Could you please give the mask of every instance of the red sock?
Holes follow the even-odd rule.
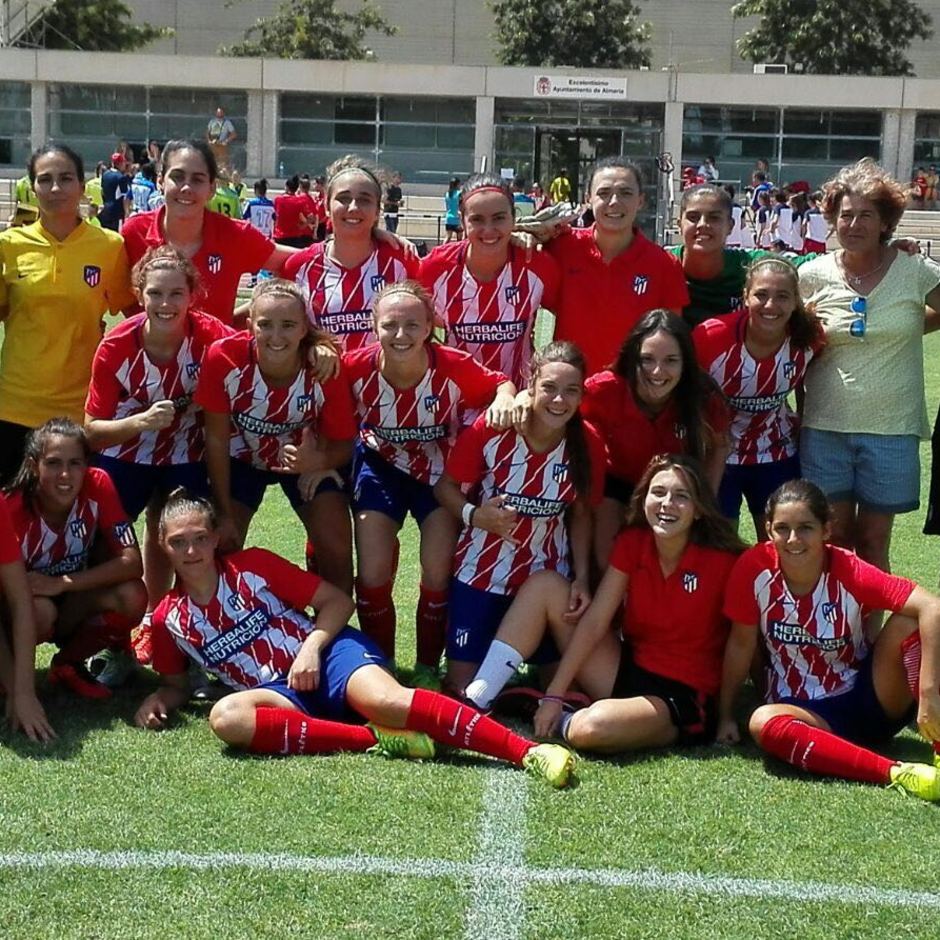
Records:
[[[416,616],[417,662],[437,670],[445,645],[445,635],[448,611],[448,590],[438,591],[430,589],[421,584]]]
[[[890,770],[897,762],[858,746],[828,731],[814,727],[794,717],[779,714],[766,722],[760,734],[759,747],[777,758],[811,773],[877,784],[890,783]]]
[[[255,730],[249,749],[252,753],[267,754],[314,754],[344,751],[364,751],[376,743],[375,735],[368,727],[319,719],[291,709],[274,707],[259,707],[255,713]]]
[[[438,742],[451,746],[474,751],[520,765],[525,754],[534,746],[534,742],[529,741],[468,705],[461,703],[439,693],[416,689],[405,727],[411,730],[424,732]]]
[[[110,612],[96,615],[79,625],[73,634],[65,640],[55,658],[58,663],[80,663],[107,647],[114,646],[122,648],[127,644],[133,624],[130,619],[120,614]]]
[[[356,589],[356,599],[359,624],[363,632],[377,642],[387,658],[392,661],[395,651],[396,615],[392,593],[392,582],[374,587],[367,587],[357,580]]]
[[[919,676],[921,664],[921,656],[922,650],[919,632],[915,631],[908,636],[901,644],[902,663],[905,673],[907,683],[915,702],[919,700]],[[936,741],[931,743],[935,753],[940,755],[940,741]]]

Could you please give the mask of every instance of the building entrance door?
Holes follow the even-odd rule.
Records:
[[[622,134],[621,130],[590,128],[539,128],[536,137],[535,165],[537,169],[537,177],[545,188],[563,170],[571,181],[574,201],[581,201],[585,192],[591,166],[598,160],[608,156],[619,155],[622,151]]]

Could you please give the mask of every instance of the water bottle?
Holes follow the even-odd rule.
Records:
[[[285,165],[283,161],[280,161],[278,169],[279,171],[279,177],[285,178]]]

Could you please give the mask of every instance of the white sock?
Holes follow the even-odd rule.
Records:
[[[523,656],[508,644],[496,639],[491,644],[484,660],[474,678],[465,690],[465,696],[481,709],[487,709],[515,672],[523,660]]]
[[[568,728],[575,713],[571,711],[563,711],[559,723],[559,736],[568,744]]]

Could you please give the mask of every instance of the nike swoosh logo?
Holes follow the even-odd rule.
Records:
[[[460,721],[460,716],[462,709],[459,705],[458,710],[454,720],[454,722],[449,732],[449,736],[455,737],[457,733],[457,729]]]

